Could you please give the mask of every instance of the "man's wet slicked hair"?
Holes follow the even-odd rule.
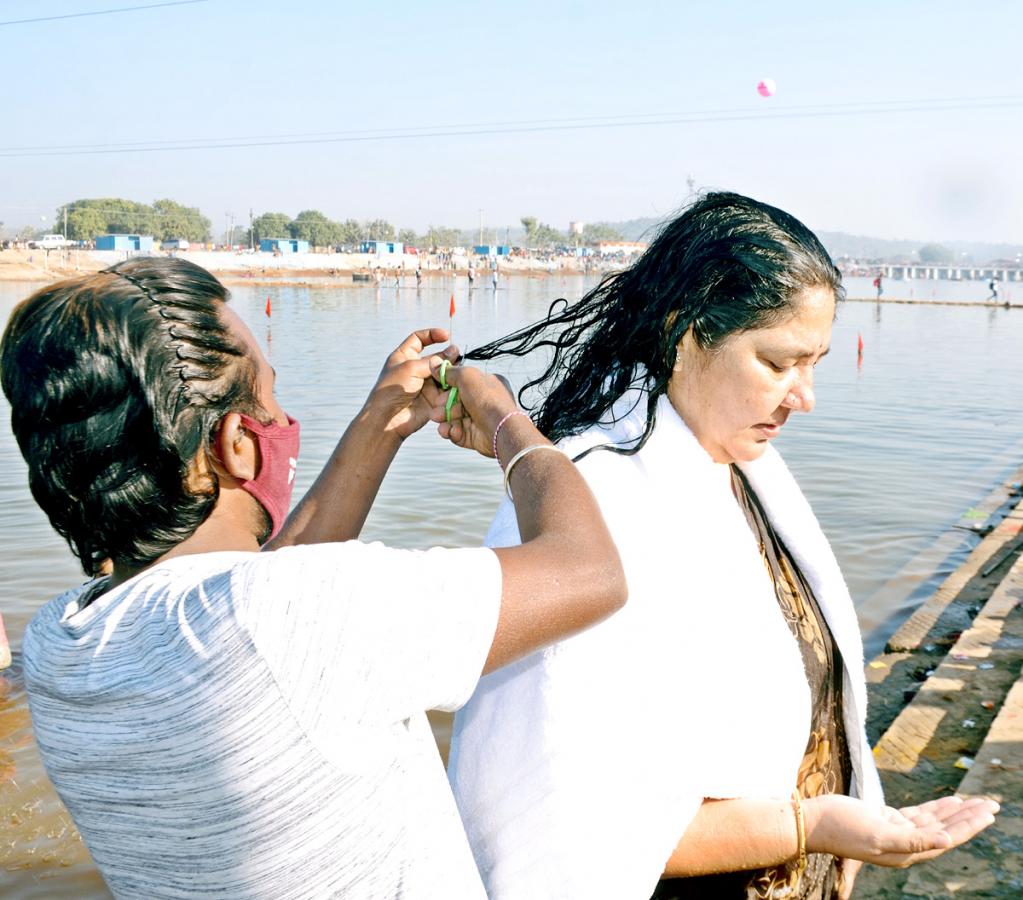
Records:
[[[255,368],[247,348],[232,335],[221,314],[228,292],[206,270],[180,259],[142,258],[126,261],[101,272],[56,283],[37,291],[13,310],[0,345],[0,380],[11,407],[12,428],[28,467],[32,495],[91,576],[97,573],[106,559],[133,569],[148,565],[191,535],[212,511],[220,492],[213,467],[197,486],[192,464],[202,450],[212,459],[212,445],[220,420],[229,411],[259,413],[254,396]]]

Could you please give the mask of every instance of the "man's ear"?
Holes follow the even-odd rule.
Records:
[[[258,447],[253,437],[244,426],[238,413],[225,414],[220,423],[215,440],[218,469],[238,481],[246,481],[255,478],[259,467]]]

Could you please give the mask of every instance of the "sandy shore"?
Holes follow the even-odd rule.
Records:
[[[277,257],[270,253],[256,253],[220,251],[188,251],[175,254],[215,273],[224,283],[271,284],[301,280],[333,286],[352,282],[351,275],[379,268],[392,278],[398,269],[410,278],[421,261],[424,278],[468,272],[467,257],[455,257],[455,268],[442,268],[439,260],[433,256],[350,254],[293,254]],[[44,283],[77,274],[97,271],[125,259],[125,252],[73,250],[64,252],[32,250],[0,250],[0,281]],[[508,275],[542,277],[549,275],[582,275],[586,270],[581,261],[571,257],[564,257],[549,261],[520,258],[502,258],[498,264],[501,277]],[[481,287],[489,282],[489,269],[477,265],[477,279]],[[611,270],[613,264],[603,263],[598,271]],[[165,255],[156,250],[153,255]]]

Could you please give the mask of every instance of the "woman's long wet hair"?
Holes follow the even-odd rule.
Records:
[[[537,428],[555,442],[607,419],[612,404],[630,387],[640,387],[647,397],[646,428],[640,439],[626,448],[607,446],[602,448],[629,455],[642,448],[654,427],[657,399],[665,393],[675,365],[678,345],[690,327],[699,346],[709,351],[719,347],[730,335],[774,324],[785,317],[806,289],[826,288],[839,300],[844,297],[840,274],[816,236],[796,218],[778,209],[736,193],[716,192],[703,195],[663,228],[644,254],[628,269],[605,277],[599,285],[575,303],[556,300],[545,319],[465,354],[467,360],[485,361],[504,356],[524,356],[542,347],[553,348],[546,370],[519,390],[520,403],[536,388],[542,400],[530,408]]]

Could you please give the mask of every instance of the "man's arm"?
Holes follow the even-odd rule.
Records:
[[[495,550],[502,568],[502,595],[496,633],[483,671],[488,672],[594,624],[619,609],[625,602],[627,590],[622,564],[595,497],[571,460],[554,448],[525,415],[507,415],[517,409],[505,382],[470,367],[451,367],[445,380],[459,389],[461,400],[452,410],[452,424],[440,424],[440,434],[460,446],[471,447],[487,457],[493,456],[495,428],[504,419],[497,438],[496,449],[504,467],[520,451],[533,447],[552,448],[529,452],[514,466],[510,481],[522,545]],[[440,407],[434,417],[444,418]]]
[[[362,408],[347,428],[320,475],[289,517],[280,534],[263,549],[271,550],[290,545],[345,541],[358,537],[384,478],[403,440],[429,421],[431,411],[440,392],[431,375],[430,360],[419,358],[425,346],[447,340],[447,330],[436,328],[417,331],[408,337],[388,358],[375,385]],[[450,346],[440,355],[451,360],[457,358],[458,350]]]

